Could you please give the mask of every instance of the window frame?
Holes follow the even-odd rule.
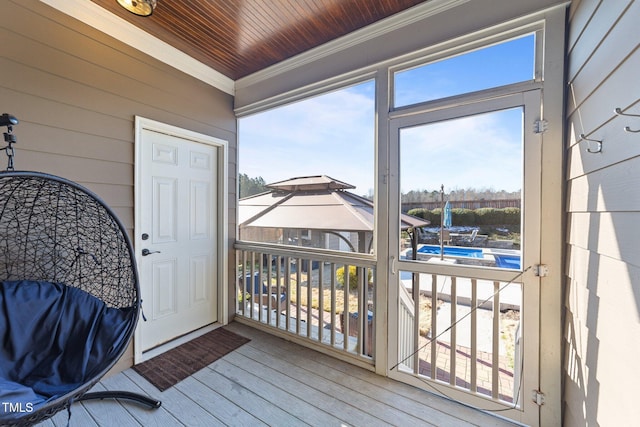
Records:
[[[508,91],[518,91],[527,87],[540,87],[544,79],[543,64],[544,34],[544,22],[538,21],[527,25],[485,36],[473,38],[473,34],[463,36],[422,50],[406,57],[402,61],[388,67],[389,79],[389,111],[391,116],[400,115],[404,112],[410,113],[414,110],[423,111],[430,108],[437,109],[441,105],[448,105],[455,104],[456,100],[483,99],[495,92],[502,93],[507,88],[512,88]],[[395,106],[395,74],[445,60],[513,40],[530,34],[534,35],[534,71],[532,79],[495,87],[460,94],[401,106]]]

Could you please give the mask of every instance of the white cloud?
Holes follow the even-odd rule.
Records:
[[[492,188],[498,190],[514,191],[521,189],[522,173],[522,150],[521,115],[519,109],[479,115],[406,129],[401,132],[401,184],[403,192],[422,189],[438,190],[443,183],[445,188]]]
[[[324,174],[355,185],[358,193],[365,193],[373,187],[374,175],[374,105],[372,97],[368,97],[353,88],[330,93],[240,120],[240,171],[252,177],[261,176],[269,183],[297,176]]]
[[[367,194],[374,185],[374,109],[373,94],[364,94],[361,86],[334,92],[240,120],[240,172],[253,177],[261,176],[268,183],[299,176],[324,174],[355,185],[357,194]],[[521,189],[522,173],[522,160],[521,109],[516,109],[474,116],[406,129],[401,133],[401,183],[403,192],[411,190],[439,190],[441,183],[447,189],[462,188],[491,189],[513,191]],[[372,83],[364,88],[371,93]]]

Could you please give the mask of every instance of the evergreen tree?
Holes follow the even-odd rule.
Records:
[[[247,174],[239,174],[239,198],[244,198],[253,195],[261,193],[267,191],[266,184],[265,180],[261,177],[254,178],[250,178]]]

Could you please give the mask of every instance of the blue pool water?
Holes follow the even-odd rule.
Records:
[[[493,254],[496,262],[496,267],[515,269],[521,269],[521,263],[520,256],[514,255]]]
[[[483,254],[482,249],[478,249],[462,247],[450,247],[444,246],[444,255],[463,257],[478,258],[483,258]],[[422,253],[440,255],[440,246],[434,245],[424,245],[418,249],[418,253]]]
[[[520,270],[521,266],[521,260],[520,255],[516,254],[493,253],[489,253],[495,258],[496,267]],[[459,257],[475,258],[480,259],[484,257],[483,249],[464,247],[456,247],[444,246],[444,255]],[[436,245],[423,245],[418,249],[418,253],[434,255],[440,255],[440,246]]]

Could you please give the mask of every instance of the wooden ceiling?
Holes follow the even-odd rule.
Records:
[[[151,17],[138,17],[120,7],[116,0],[92,0],[93,2],[232,79],[236,80],[339,37],[428,0],[191,0],[187,1],[171,0],[157,0],[157,6]]]

